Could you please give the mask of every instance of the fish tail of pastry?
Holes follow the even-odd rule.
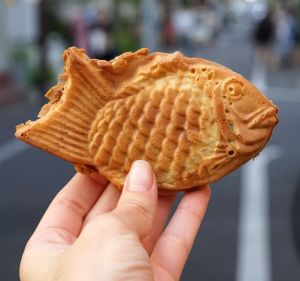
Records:
[[[85,55],[83,50],[74,48],[70,48],[64,53],[63,57],[65,65],[65,73],[60,76],[61,81],[55,86],[50,89],[45,96],[51,101],[42,108],[39,114],[40,119],[33,121],[29,121],[24,124],[17,126],[16,133],[17,138],[66,160],[79,165],[93,166],[93,158],[89,153],[89,139],[88,137],[91,126],[96,117],[98,111],[110,100],[112,93],[112,88],[109,82],[103,78],[98,70],[97,65]]]

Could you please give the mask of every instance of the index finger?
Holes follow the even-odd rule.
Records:
[[[210,196],[210,190],[208,186],[199,190],[193,191],[185,193],[177,209],[170,222],[159,239],[154,249],[151,259],[155,279],[160,280],[171,280],[179,280],[184,266],[188,257],[207,208]]]
[[[53,200],[41,220],[30,241],[41,242],[46,242],[65,244],[71,244],[79,235],[82,225],[83,220],[98,198],[107,184],[107,180],[103,177],[99,175],[88,176],[77,173],[57,195]]]

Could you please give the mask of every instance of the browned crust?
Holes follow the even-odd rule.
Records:
[[[125,175],[129,168],[122,169],[123,176],[116,170],[100,166],[94,155],[98,153],[97,149],[91,154],[91,142],[100,127],[95,122],[100,109],[110,102],[120,100],[132,95],[137,95],[143,88],[134,85],[136,80],[142,73],[152,79],[165,75],[166,71],[181,71],[178,75],[182,78],[187,73],[196,72],[195,67],[201,67],[209,70],[206,75],[212,73],[213,79],[209,78],[205,83],[216,83],[210,88],[202,89],[211,101],[214,118],[219,133],[214,151],[210,155],[203,158],[202,167],[193,175],[188,175],[184,178],[174,178],[173,183],[159,182],[159,188],[167,193],[171,192],[197,188],[217,180],[240,166],[259,153],[270,138],[274,127],[278,123],[277,108],[253,86],[246,79],[225,67],[215,63],[198,58],[187,58],[178,52],[171,55],[163,53],[148,54],[147,49],[142,49],[134,53],[126,53],[109,62],[105,61],[91,60],[85,56],[84,52],[75,48],[70,48],[65,52],[63,57],[66,65],[65,72],[61,77],[61,82],[49,90],[46,97],[51,101],[41,109],[40,115],[41,119],[17,126],[16,137],[28,143],[73,163],[77,171],[84,174],[89,174],[97,171],[106,177],[118,187],[122,188]],[[266,123],[262,130],[250,130],[249,122],[252,112],[246,112],[248,107],[244,105],[245,113],[235,113],[236,109],[230,109],[230,115],[234,120],[238,133],[231,126],[232,120],[230,121],[225,113],[229,105],[224,106],[224,96],[225,88],[227,82],[236,87],[236,91],[240,91],[240,83],[247,93],[253,96],[253,103],[261,103],[261,107],[265,107],[265,117],[261,117],[257,122]],[[80,119],[74,124],[67,124],[58,129],[56,121],[60,118],[74,106],[74,99],[77,107],[70,122],[79,116],[76,112],[85,111],[81,116],[85,118],[86,127],[84,129]],[[218,160],[226,149],[234,150],[234,157],[225,157],[221,162]],[[192,140],[196,133],[187,131]],[[89,100],[85,102],[82,96],[92,96]],[[160,169],[154,166],[154,171],[158,173],[159,178]],[[98,109],[94,106],[88,104],[92,102],[98,105]],[[162,70],[152,67],[163,65]],[[79,103],[84,103],[87,109],[83,108]],[[59,135],[61,142],[54,138]],[[64,141],[68,141],[69,145],[63,145]],[[258,125],[250,123],[253,128]],[[74,144],[72,137],[78,142]]]

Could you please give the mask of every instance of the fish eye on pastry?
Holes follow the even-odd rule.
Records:
[[[146,48],[133,52],[127,52],[110,61],[90,59],[83,50],[73,47],[66,50],[63,55],[65,71],[59,78],[59,82],[46,93],[49,103],[43,106],[37,120],[18,125],[15,132],[17,138],[68,161],[81,173],[100,173],[121,189],[133,160],[143,159],[150,163],[156,175],[159,189],[175,191],[190,189],[216,181],[254,157],[262,150],[271,136],[273,128],[278,122],[277,107],[270,101],[253,85],[240,75],[221,65],[199,58],[189,58],[178,52],[171,54],[158,52],[149,54]]]

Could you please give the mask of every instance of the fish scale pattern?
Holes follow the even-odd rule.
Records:
[[[205,108],[199,97],[204,95],[201,83],[192,86],[195,77],[192,73],[187,76],[175,77],[176,72],[162,79],[156,79],[148,81],[144,79],[145,87],[133,86],[127,87],[126,91],[137,91],[141,89],[138,93],[128,93],[126,98],[111,101],[99,111],[89,135],[90,139],[89,153],[94,156],[95,165],[99,171],[104,172],[118,171],[125,178],[134,160],[143,159],[150,162],[155,172],[159,170],[158,182],[167,183],[176,180],[184,181],[191,175],[197,172],[198,166],[202,161],[201,157],[194,161],[192,167],[187,165],[193,152],[190,148],[200,145],[205,148],[200,142],[201,126],[207,126],[202,117],[202,110],[212,110],[212,108]],[[191,95],[191,87],[193,87],[193,92],[198,95]],[[208,115],[213,116],[212,111]]]
[[[30,121],[17,126],[16,135],[19,139],[73,163],[77,170],[82,173],[98,172],[121,189],[133,161],[137,159],[144,159],[151,163],[157,178],[159,189],[176,191],[188,189],[214,182],[257,155],[269,140],[274,127],[278,122],[277,107],[257,90],[252,84],[241,76],[225,67],[199,58],[188,58],[178,52],[172,54],[158,53],[148,54],[147,48],[133,52],[127,52],[110,61],[88,59],[83,50],[72,47],[64,52],[65,71],[60,77],[60,82],[46,93],[49,103],[43,106],[36,121]]]

